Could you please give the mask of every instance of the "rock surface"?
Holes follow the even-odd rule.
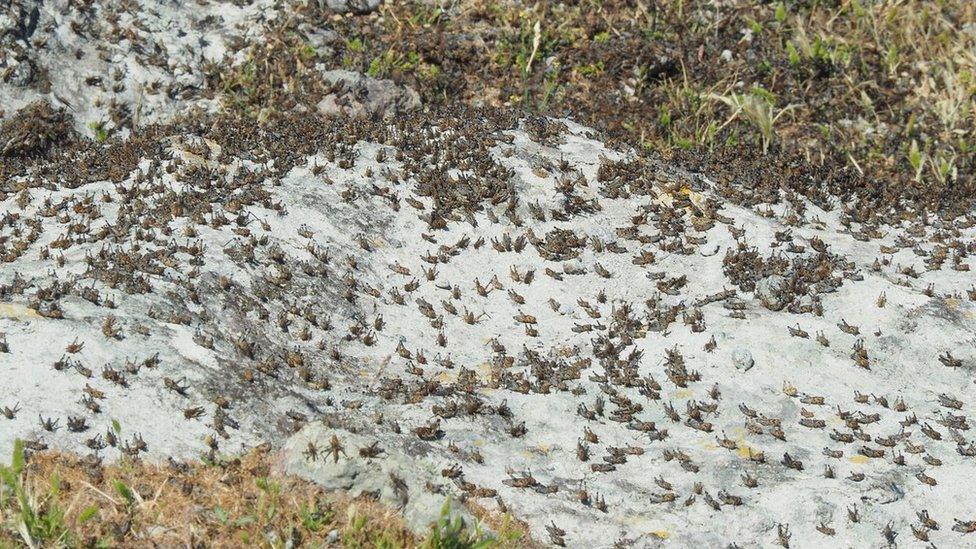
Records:
[[[905,530],[920,508],[946,522],[962,508],[976,508],[965,475],[975,459],[965,417],[973,401],[974,304],[967,292],[973,281],[938,234],[969,247],[976,232],[970,219],[938,227],[892,226],[881,236],[864,242],[833,213],[808,206],[806,224],[786,226],[784,209],[767,216],[692,190],[690,177],[648,165],[636,176],[621,170],[632,153],[611,149],[571,122],[545,122],[562,130],[540,139],[529,122],[485,136],[486,157],[459,148],[458,130],[429,128],[421,137],[432,146],[359,141],[339,155],[313,153],[278,178],[263,179],[268,167],[225,154],[216,144],[186,134],[120,181],[40,188],[6,196],[4,253],[12,253],[0,278],[6,350],[0,357],[7,380],[0,392],[0,404],[19,411],[3,425],[0,452],[7,453],[14,436],[80,451],[189,456],[205,451],[208,433],[227,451],[271,439],[282,445],[292,472],[369,492],[394,502],[434,502],[415,480],[405,501],[382,476],[412,463],[415,471],[451,471],[449,494],[491,502],[498,498],[544,540],[553,521],[572,543],[597,546],[623,538],[649,543],[660,537],[691,544],[768,542],[779,524],[789,524],[795,538],[819,539],[818,522],[830,523],[840,539],[854,544],[890,523]],[[472,213],[432,217],[434,200],[412,173],[451,155],[461,166],[480,158],[479,180],[499,175],[496,191],[519,197]],[[171,211],[179,194],[203,197],[181,183],[197,166],[207,166],[219,181],[254,181],[240,191],[267,197],[237,206],[221,200],[222,225],[188,211],[158,218],[164,224],[142,229],[135,211]],[[742,288],[771,269],[790,283],[776,307]],[[313,426],[322,421],[344,431],[346,454],[329,470],[329,429]],[[360,469],[348,455],[375,442],[385,451]],[[122,423],[118,446],[106,444],[110,419]],[[447,169],[441,177],[463,189],[463,171]],[[133,201],[137,180],[159,181]],[[857,505],[862,521],[848,523],[845,509]],[[308,463],[308,441],[318,445],[319,461]],[[761,367],[735,367],[746,363],[740,347]],[[948,528],[930,535],[958,540]],[[718,243],[723,253],[699,253]]]

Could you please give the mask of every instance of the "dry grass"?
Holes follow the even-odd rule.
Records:
[[[494,518],[485,513],[486,523],[497,528],[497,540],[482,535],[466,526],[444,523],[423,538],[410,533],[397,512],[368,499],[326,491],[312,483],[274,472],[273,455],[262,447],[242,457],[214,465],[200,463],[159,465],[129,460],[105,466],[88,458],[49,452],[34,454],[21,465],[15,455],[12,467],[5,470],[0,490],[0,548],[27,545],[26,541],[44,547],[170,546],[199,547],[283,546],[400,547],[515,547],[528,539],[522,526],[510,519]]]
[[[778,169],[762,179],[782,179],[783,168],[803,163],[808,174],[851,172],[828,186],[830,192],[855,195],[878,206],[920,205],[940,210],[968,208],[976,194],[976,144],[976,6],[961,0],[799,0],[769,3],[682,1],[636,2],[612,0],[575,3],[457,0],[438,10],[422,2],[386,2],[378,15],[332,19],[310,8],[296,17],[335,26],[342,38],[329,62],[406,83],[419,90],[428,105],[485,104],[547,114],[570,115],[631,143],[706,169],[716,177],[726,175],[729,156],[741,159],[729,168],[739,172],[771,165]]]
[[[274,114],[301,118],[331,89],[320,77],[318,68],[345,68],[413,87],[432,111],[465,106],[486,106],[519,114],[569,115],[621,141],[723,181],[731,200],[779,200],[782,189],[815,198],[837,195],[881,219],[915,206],[955,214],[972,207],[976,194],[976,4],[962,0],[786,0],[770,2],[682,0],[590,0],[575,3],[462,0],[385,2],[377,12],[364,16],[338,16],[311,0],[289,0],[276,27],[262,37],[263,43],[233,43],[225,61],[207,66],[201,96],[220,96],[229,114],[265,123]],[[14,140],[9,152],[43,150],[48,140]],[[27,160],[13,157],[0,165],[1,174],[23,173]],[[114,129],[96,128],[96,139],[111,139]],[[335,31],[322,44],[321,29]]]

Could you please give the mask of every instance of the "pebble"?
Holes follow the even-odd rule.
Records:
[[[375,11],[379,6],[382,0],[326,0],[327,7],[331,10],[337,13],[352,13],[362,15]]]
[[[754,366],[754,360],[751,352],[746,349],[738,348],[733,351],[731,356],[733,365],[738,369],[746,372]]]

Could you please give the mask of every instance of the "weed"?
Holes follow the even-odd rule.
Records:
[[[107,141],[109,135],[108,131],[105,127],[105,122],[103,121],[89,123],[88,127],[92,130],[94,139],[100,143]]]
[[[137,497],[133,491],[126,484],[119,480],[114,480],[113,486],[117,494],[122,497],[126,504],[131,507],[136,503]]]
[[[798,106],[790,105],[781,109],[776,108],[772,94],[761,88],[756,87],[746,94],[739,94],[733,93],[726,95],[710,94],[709,98],[722,102],[734,110],[728,119],[718,130],[741,117],[746,119],[758,129],[761,137],[763,154],[767,153],[775,137],[774,125],[781,117]]]
[[[801,64],[801,59],[800,55],[793,42],[791,41],[786,43],[786,49],[787,51],[789,64],[793,67],[797,67]]]
[[[908,153],[907,159],[914,172],[915,181],[920,181],[925,165],[925,154],[920,150],[916,140],[912,140]]]
[[[492,537],[484,535],[477,527],[473,529],[467,527],[460,515],[452,517],[450,499],[442,507],[438,521],[432,528],[431,532],[421,545],[422,549],[486,549],[497,544],[496,540]]]
[[[70,544],[71,537],[69,527],[65,520],[65,511],[58,502],[61,491],[61,481],[58,475],[52,475],[48,481],[46,493],[41,493],[25,483],[25,458],[23,441],[16,440],[10,466],[0,466],[0,478],[3,482],[0,486],[0,517],[4,522],[3,527],[17,533],[23,543],[32,548],[47,544],[55,545]],[[13,508],[9,518],[5,516],[9,507]]]

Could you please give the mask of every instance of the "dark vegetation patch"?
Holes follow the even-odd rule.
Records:
[[[720,179],[728,196],[748,202],[779,199],[778,191],[785,188],[822,201],[825,193],[856,200],[870,213],[915,206],[955,213],[970,208],[976,193],[973,132],[976,109],[976,66],[973,6],[963,2],[923,2],[906,5],[873,2],[816,0],[762,3],[648,2],[609,1],[578,4],[459,1],[442,10],[421,2],[388,3],[372,16],[331,20],[341,38],[330,60],[342,66],[406,83],[417,89],[428,106],[465,102],[510,107],[520,112],[573,116],[609,135]],[[307,10],[305,17],[323,17],[319,11]]]
[[[814,0],[765,3],[635,2],[616,0],[578,4],[460,1],[436,7],[426,2],[387,2],[373,13],[338,15],[317,2],[294,3],[258,44],[234,43],[226,61],[204,67],[204,88],[182,92],[191,96],[220,98],[226,112],[216,116],[189,115],[186,122],[200,127],[218,125],[234,148],[278,155],[275,161],[285,170],[305,153],[350,136],[343,121],[324,126],[308,115],[325,96],[343,92],[344,83],[323,79],[318,67],[347,69],[412,87],[420,94],[429,123],[464,108],[493,108],[493,118],[516,118],[528,115],[571,116],[603,132],[611,145],[633,145],[648,156],[702,172],[718,182],[719,191],[729,199],[750,205],[803,195],[826,207],[844,203],[855,218],[885,220],[916,207],[953,214],[969,210],[976,196],[974,136],[976,125],[976,16],[970,3],[925,1],[908,5],[847,0]],[[4,146],[5,155],[36,159],[61,137],[64,115],[45,107],[16,119],[37,127]],[[137,151],[148,143],[90,160],[127,172]],[[68,179],[85,178],[85,172],[62,163],[56,168]],[[23,174],[24,160],[3,163],[3,175]],[[166,133],[147,129],[134,132],[133,140],[153,140]],[[132,121],[129,116],[95,137],[103,140]],[[255,148],[279,138],[288,146]]]

